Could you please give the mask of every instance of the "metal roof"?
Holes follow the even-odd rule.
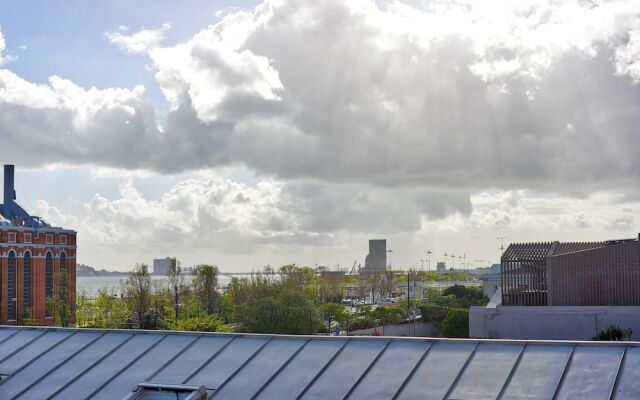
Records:
[[[536,242],[534,243],[515,243],[510,245],[505,251],[501,258],[502,262],[538,262],[545,261],[548,256],[555,256],[598,248],[606,246],[608,242]]]
[[[144,331],[0,327],[0,399],[123,399],[132,394],[132,389],[142,383],[141,392],[151,387],[177,385],[204,386],[212,399],[553,399],[623,399],[640,398],[640,342],[567,342],[433,339],[421,338],[287,336]],[[169,398],[147,394],[138,398]]]
[[[518,243],[510,244],[501,257],[502,262],[510,261],[521,262],[527,262],[544,261],[546,258],[553,245],[553,242],[544,242],[540,243]]]

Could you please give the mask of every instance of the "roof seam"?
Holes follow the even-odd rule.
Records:
[[[553,393],[552,400],[556,400],[559,392],[560,392],[563,383],[566,376],[576,350],[577,346],[575,343],[572,347],[569,357],[567,358],[567,362],[566,362],[561,375],[557,383]]]
[[[20,367],[12,372],[9,377],[4,380],[0,382],[0,385],[4,384],[7,381],[12,377],[21,371],[46,354],[76,334],[78,332],[74,332],[69,335],[65,337],[52,346],[49,347],[42,352]]]
[[[242,362],[240,366],[234,370],[234,372],[223,381],[219,384],[217,388],[212,388],[216,390],[212,396],[213,397],[230,381],[250,362],[273,340],[273,336],[267,340],[243,362]]]
[[[138,334],[131,334],[129,338],[126,339],[117,345],[109,351],[95,361],[87,368],[86,368],[51,394],[47,399],[48,400],[53,398],[70,386],[81,377],[85,375],[89,371],[128,342]]]
[[[515,373],[518,366],[527,347],[527,344],[525,343],[520,350],[519,354],[510,370],[510,371],[496,398],[497,400],[501,400],[512,378]]]
[[[458,372],[458,373],[449,387],[442,400],[448,400],[451,394],[457,385],[458,382],[464,373],[474,357],[480,344],[478,341],[462,367]]]
[[[627,347],[625,347],[623,351],[618,364],[614,381],[612,385],[609,397],[609,400],[612,400],[615,396],[616,398],[616,390],[618,386],[620,377],[624,362],[625,362],[627,353]]]
[[[4,357],[0,359],[0,363],[4,362],[6,360],[20,351],[31,344],[38,339],[44,335],[48,332],[48,330],[44,330],[44,331],[30,340],[25,343],[21,346],[16,349],[15,350]]]
[[[311,380],[303,389],[298,395],[295,400],[301,399],[302,397],[310,388],[329,366],[329,365],[335,361],[335,360],[352,340],[349,337],[344,343],[333,355]]]
[[[179,357],[182,353],[186,351],[193,345],[201,338],[204,336],[202,335],[197,335],[199,336],[195,336],[193,340],[186,345],[183,349],[179,351],[167,361],[162,365],[159,367],[148,377],[146,379],[147,382],[151,382],[154,377]]]
[[[1,345],[6,341],[10,339],[12,337],[17,334],[21,331],[20,329],[16,329],[16,330],[5,338],[1,340],[0,341],[0,345]]]
[[[209,357],[197,368],[180,383],[184,384],[194,377],[216,357],[233,342],[233,341],[237,339],[235,337],[228,341],[224,344]]]
[[[40,382],[52,373],[52,372],[56,370],[78,354],[94,343],[106,334],[106,332],[97,336],[97,337],[90,341],[75,352],[56,365],[48,371],[25,388],[12,398],[12,400],[17,398]]]
[[[277,370],[266,380],[251,398],[251,400],[256,399],[259,395],[275,378],[286,366],[290,364],[290,363],[306,346],[312,339],[308,338],[303,344],[303,345],[298,348]]]
[[[348,391],[343,398],[343,400],[348,398],[353,392],[365,377],[370,371],[380,358],[389,346],[392,340],[386,341],[386,343],[376,356]]]
[[[111,382],[118,376],[146,354],[152,349],[154,348],[168,337],[168,334],[164,334],[162,338],[153,343],[153,344],[143,351],[143,353],[134,358],[118,371],[87,396],[86,395],[85,400],[86,400],[91,398],[105,387]]]
[[[404,380],[401,385],[397,390],[392,399],[392,400],[396,400],[402,392],[408,383],[413,377],[426,358],[432,348],[435,344],[431,343],[427,347],[423,352],[423,353],[408,375]]]

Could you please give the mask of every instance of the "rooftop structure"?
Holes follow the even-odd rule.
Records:
[[[162,398],[217,399],[482,399],[640,399],[640,342],[559,342],[429,339],[374,337],[322,337],[142,331],[23,328],[1,327],[0,332],[0,399],[158,399]]]
[[[640,243],[638,239],[627,239],[598,242],[582,242],[570,243],[552,242],[511,244],[502,255],[501,267],[502,304],[506,306],[518,305],[525,306],[543,306],[550,305],[573,306],[640,306]]]
[[[16,324],[28,322],[32,324],[47,325],[53,322],[51,313],[46,306],[47,298],[54,297],[56,282],[56,275],[62,270],[66,270],[68,278],[69,292],[68,300],[74,315],[76,282],[76,231],[52,226],[41,218],[30,214],[17,202],[14,184],[14,165],[4,165],[3,204],[0,204],[0,324]]]

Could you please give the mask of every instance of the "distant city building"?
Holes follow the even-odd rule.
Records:
[[[153,270],[152,274],[155,275],[167,275],[171,267],[172,259],[171,257],[165,257],[167,258],[159,259],[154,259],[153,262]]]
[[[369,252],[365,259],[365,267],[361,271],[362,274],[368,274],[381,273],[386,272],[387,262],[387,256],[386,239],[373,239],[369,241]]]
[[[442,273],[446,272],[446,266],[445,262],[437,262],[436,268],[436,272]]]
[[[16,200],[14,185],[14,165],[4,165],[4,202],[0,206],[0,324],[22,324],[51,325],[54,319],[46,305],[47,299],[53,297],[57,290],[56,275],[62,270],[66,270],[68,279],[68,303],[71,309],[71,319],[75,322],[76,264],[76,231],[52,226],[41,218],[29,214]]]

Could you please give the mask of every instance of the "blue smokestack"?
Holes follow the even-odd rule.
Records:
[[[14,201],[16,198],[14,186],[14,165],[4,165],[4,193],[3,216],[7,219],[12,220],[14,212]]]

